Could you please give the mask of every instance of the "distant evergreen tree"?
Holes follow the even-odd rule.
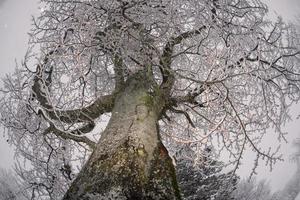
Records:
[[[199,164],[195,163],[192,158],[196,155],[191,149],[185,151],[185,156],[177,157],[177,176],[180,188],[184,199],[189,200],[231,200],[235,199],[230,194],[235,190],[239,177],[232,172],[224,173],[222,171],[224,166],[223,163],[212,158],[211,148],[206,148]]]
[[[27,200],[29,196],[28,195],[24,189],[25,186],[20,183],[22,182],[19,182],[12,171],[0,168],[0,200]]]
[[[16,200],[16,196],[8,184],[9,183],[4,182],[6,181],[0,180],[0,199],[7,200]]]

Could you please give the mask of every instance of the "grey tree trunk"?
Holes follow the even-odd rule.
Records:
[[[149,87],[143,77],[135,76],[126,81],[125,88],[118,94],[115,103],[111,118],[96,147],[90,158],[64,197],[63,200],[89,200],[112,199],[116,200],[131,199],[161,199],[166,200],[181,199],[176,179],[174,167],[166,149],[160,140],[158,132],[158,120],[161,107],[154,95],[149,93]]]

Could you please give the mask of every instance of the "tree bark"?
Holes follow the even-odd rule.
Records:
[[[112,199],[116,200],[131,199],[158,199],[169,200],[181,199],[176,179],[175,170],[167,150],[160,140],[158,132],[158,120],[162,105],[156,98],[157,93],[150,94],[150,85],[144,77],[137,74],[126,81],[124,89],[117,95],[112,113],[111,118],[96,147],[91,156],[63,198],[65,200],[89,200]]]

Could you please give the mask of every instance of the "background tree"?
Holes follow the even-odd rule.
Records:
[[[281,126],[289,117],[287,110],[291,104],[299,100],[300,69],[295,63],[299,53],[298,42],[293,30],[279,20],[274,24],[264,19],[268,8],[258,0],[209,0],[100,0],[96,1],[54,0],[42,0],[46,7],[40,17],[34,20],[34,27],[31,33],[31,45],[22,66],[4,80],[3,97],[1,101],[1,120],[8,133],[10,143],[16,145],[18,158],[30,161],[32,165],[18,165],[18,172],[31,186],[33,199],[60,199],[69,187],[63,199],[138,199],[180,199],[174,168],[168,153],[162,142],[167,146],[173,142],[192,143],[200,147],[211,145],[220,152],[225,152],[231,156],[228,162],[237,168],[247,147],[257,153],[254,169],[261,158],[271,166],[282,157],[277,155],[278,149],[262,148],[259,143],[270,127],[279,139],[285,139]],[[106,129],[102,132],[101,125],[109,120]],[[35,47],[40,52],[37,57]]]
[[[182,193],[183,198],[189,200],[233,200],[232,193],[236,188],[239,177],[231,172],[224,173],[222,170],[224,170],[224,164],[221,162],[213,159],[212,149],[208,147],[204,149],[203,154],[201,157],[201,160],[197,159],[197,154],[189,147],[181,148],[182,154],[176,158],[177,179]]]
[[[3,170],[5,169],[0,169],[0,199],[7,200],[24,200],[29,198],[29,195],[26,193],[24,185],[19,181],[11,171]]]
[[[236,199],[243,200],[275,200],[272,196],[271,190],[269,184],[265,181],[267,180],[262,180],[258,182],[257,182],[255,178],[251,178],[253,179],[247,180],[245,179],[239,182],[238,186],[237,184],[237,189],[233,192],[232,196]]]
[[[247,200],[263,200],[261,199],[268,200],[295,200],[300,192],[300,165],[299,161],[300,153],[299,155],[300,145],[299,140],[295,140],[294,145],[298,148],[297,152],[293,154],[293,160],[296,162],[297,166],[296,172],[294,174],[284,187],[283,189],[272,194],[271,189],[269,185],[266,181],[267,180],[262,180],[258,182],[255,178],[250,180],[245,180],[245,179],[241,181],[237,184],[237,189],[233,192],[232,196],[236,199]]]
[[[16,192],[14,191],[16,188],[16,186],[14,178],[5,171],[3,170],[1,170],[0,187],[0,195],[1,199],[7,199],[16,200]]]
[[[274,196],[274,200],[280,200],[278,199],[287,200],[295,200],[299,194],[300,192],[300,140],[298,139],[297,138],[294,142],[294,144],[297,148],[297,150],[295,154],[294,152],[293,159],[297,166],[297,167],[296,171],[288,182],[282,190],[277,192]]]

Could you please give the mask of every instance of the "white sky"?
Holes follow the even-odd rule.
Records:
[[[298,15],[299,18],[300,14],[300,0],[263,0],[261,1],[265,3],[270,6],[269,7],[270,14],[274,16],[274,14],[282,15],[285,20],[292,21]]]
[[[15,66],[15,59],[20,63],[26,51],[28,38],[27,32],[30,30],[31,24],[31,15],[38,15],[38,6],[37,4],[38,0],[0,0],[0,76],[3,76],[7,73],[12,73]],[[290,144],[282,146],[282,151],[285,156],[285,162],[275,165],[271,174],[262,163],[260,166],[258,176],[265,178],[269,181],[274,190],[282,189],[285,184],[292,176],[295,169],[295,165],[289,161],[289,157],[293,151],[292,146]],[[263,0],[265,3],[270,5],[270,13],[273,17],[275,13],[282,15],[285,20],[290,21],[294,19],[296,15],[300,14],[300,0]],[[0,133],[0,167],[9,168],[13,165],[13,150],[9,147],[5,141],[6,140]],[[285,130],[289,132],[288,138],[291,142],[293,138],[300,137],[300,131],[299,126],[300,120],[296,120],[286,125],[287,129]],[[248,176],[253,165],[253,159],[250,153],[244,156],[244,164],[239,173],[244,176]],[[295,115],[300,113],[299,106],[295,106],[293,109]],[[266,141],[266,145],[270,144],[270,141]],[[271,141],[275,141],[275,139],[270,138]]]

